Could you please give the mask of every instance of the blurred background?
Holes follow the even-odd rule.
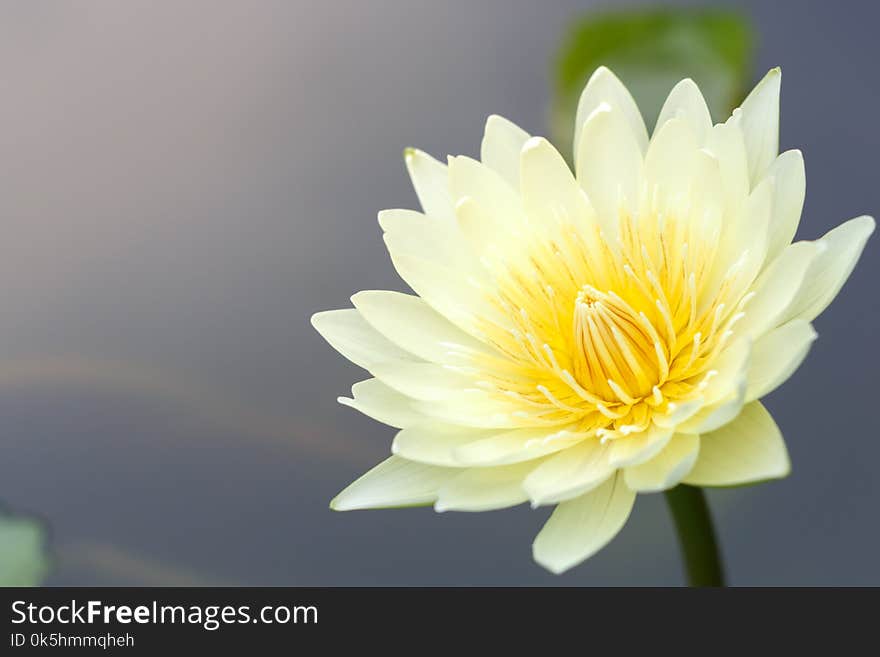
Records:
[[[34,0],[0,4],[0,390],[0,499],[9,511],[0,524],[0,575],[55,585],[663,585],[683,582],[674,535],[662,496],[642,496],[630,521],[609,548],[565,576],[553,577],[532,562],[529,544],[550,511],[521,508],[484,514],[436,513],[426,509],[335,514],[326,507],[333,494],[386,455],[394,432],[334,402],[365,374],[334,353],[308,324],[313,311],[343,307],[358,289],[405,289],[388,260],[375,217],[380,208],[417,206],[401,160],[404,146],[476,156],[486,115],[500,112],[536,135],[557,131],[573,73],[560,51],[584,14],[613,5],[585,0],[305,2],[300,0],[60,3]],[[880,585],[876,413],[878,241],[875,236],[839,299],[815,324],[821,337],[794,379],[766,401],[789,442],[794,474],[782,482],[710,493],[733,585]],[[750,57],[711,64],[714,50],[696,52],[687,60],[721,97],[743,74],[749,85],[776,64],[784,69],[781,146],[805,151],[809,191],[798,237],[812,239],[851,216],[880,211],[876,153],[880,151],[877,10],[870,2],[716,3],[749,18],[757,37]]]

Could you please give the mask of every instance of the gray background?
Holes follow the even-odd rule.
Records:
[[[544,132],[549,102],[549,59],[568,19],[596,3],[578,1],[198,2],[104,2],[8,2],[0,5],[0,270],[0,414],[4,449],[0,465],[0,500],[48,519],[58,563],[51,584],[524,585],[565,584],[676,584],[682,581],[674,535],[661,496],[640,497],[630,522],[608,549],[564,577],[550,576],[530,560],[530,543],[549,511],[523,508],[483,514],[435,514],[427,509],[333,514],[326,503],[342,486],[386,455],[393,431],[335,403],[363,374],[329,349],[307,323],[313,311],[345,306],[359,289],[403,288],[388,261],[375,218],[378,209],[416,205],[400,156],[412,144],[435,154],[476,153],[485,116],[502,112],[535,134]],[[788,440],[795,469],[783,482],[711,493],[733,584],[880,584],[876,415],[878,241],[875,237],[841,296],[816,323],[821,338],[796,376],[767,402]],[[756,74],[778,64],[784,69],[782,143],[805,151],[809,194],[799,236],[813,239],[850,216],[880,210],[876,8],[865,2],[742,2],[761,34]]]

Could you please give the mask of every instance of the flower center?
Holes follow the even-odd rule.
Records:
[[[586,284],[577,295],[573,317],[574,352],[572,360],[574,377],[583,387],[607,402],[631,405],[651,394],[654,387],[661,384],[668,371],[657,333],[643,312],[638,313],[614,292],[604,293]]]

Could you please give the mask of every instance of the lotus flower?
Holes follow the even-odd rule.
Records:
[[[388,209],[378,215],[393,265],[416,295],[370,290],[352,296],[354,308],[317,313],[312,324],[335,349],[371,374],[340,402],[397,429],[389,457],[346,488],[330,504],[337,510],[434,504],[435,510],[486,511],[525,503],[557,506],[532,546],[535,561],[557,574],[581,562],[610,541],[626,522],[637,493],[664,491],[682,482],[698,486],[727,486],[783,477],[790,471],[789,457],[779,429],[759,399],[784,382],[800,365],[817,335],[810,322],[830,304],[851,272],[875,223],[867,216],[851,219],[816,241],[793,242],[805,195],[804,164],[799,150],[778,153],[780,70],[771,70],[727,121],[714,125],[697,85],[687,78],[671,89],[651,136],[630,93],[608,69],[600,67],[590,79],[578,103],[574,147],[575,172],[552,145],[496,115],[488,118],[479,161],[463,156],[450,157],[445,165],[417,150],[406,150],[405,161],[424,212]]]

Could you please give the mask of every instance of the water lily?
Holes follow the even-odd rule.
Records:
[[[577,565],[609,542],[625,524],[637,494],[665,491],[682,483],[700,487],[744,484],[787,476],[791,465],[779,428],[759,399],[782,384],[801,364],[817,335],[810,322],[830,304],[851,272],[875,223],[867,215],[850,220],[817,240],[793,242],[806,193],[803,157],[797,149],[778,154],[780,71],[772,69],[727,121],[714,125],[697,84],[686,78],[672,89],[650,136],[631,94],[607,68],[598,69],[580,98],[575,129],[574,172],[552,144],[495,115],[488,119],[479,160],[457,155],[444,164],[417,150],[406,150],[405,161],[424,212],[389,209],[378,214],[394,267],[416,294],[369,290],[352,296],[354,308],[317,313],[312,324],[334,348],[372,375],[339,401],[399,430],[392,443],[392,455],[341,492],[330,505],[337,510],[434,504],[435,510],[486,511],[525,503],[557,506],[532,546],[535,560],[556,574]]]

